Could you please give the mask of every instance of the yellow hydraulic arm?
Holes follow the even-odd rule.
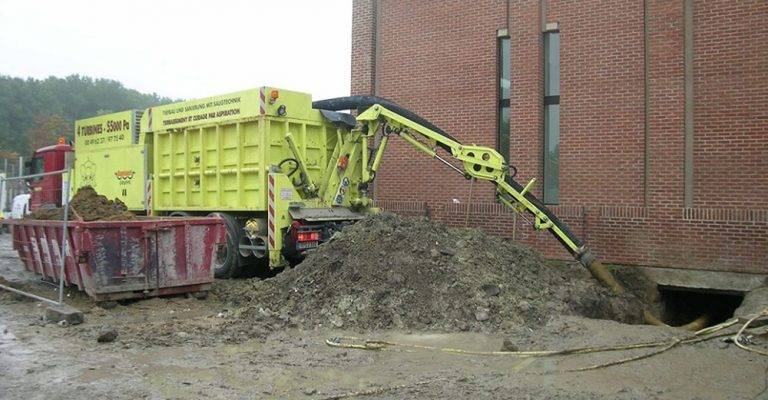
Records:
[[[506,160],[494,149],[482,146],[464,145],[437,127],[415,114],[387,100],[371,96],[354,96],[342,98],[318,101],[313,104],[314,108],[329,110],[357,109],[359,113],[357,117],[361,134],[369,138],[374,137],[379,133],[382,135],[371,164],[366,163],[364,167],[368,169],[366,176],[373,180],[391,135],[399,136],[417,150],[445,164],[468,179],[476,179],[488,181],[495,185],[500,201],[518,213],[527,213],[532,216],[534,227],[539,230],[547,230],[568,250],[570,254],[584,266],[601,282],[616,292],[622,292],[623,288],[618,283],[575,234],[530,192],[534,180],[523,186],[515,181]],[[452,159],[459,161],[459,165],[455,165],[439,154],[437,149],[444,149]]]

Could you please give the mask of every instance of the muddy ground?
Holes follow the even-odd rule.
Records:
[[[281,293],[276,288],[307,289],[296,282],[297,276],[286,275],[281,278],[259,283],[251,281],[219,281],[208,300],[174,297],[137,301],[104,311],[82,294],[69,290],[67,302],[85,311],[86,323],[75,326],[61,326],[43,321],[44,308],[38,303],[0,292],[0,399],[113,398],[187,399],[192,398],[286,398],[317,399],[369,391],[379,392],[351,397],[371,399],[429,398],[462,399],[466,398],[647,399],[744,399],[765,398],[768,360],[719,339],[678,347],[646,359],[585,372],[568,372],[581,367],[596,365],[650,352],[639,350],[541,358],[455,354],[397,347],[384,351],[333,348],[325,340],[345,336],[385,339],[398,342],[485,351],[499,350],[505,341],[521,349],[561,349],[574,347],[623,344],[683,337],[686,333],[674,328],[633,325],[584,317],[583,307],[558,308],[529,317],[518,313],[520,299],[506,311],[521,318],[508,326],[452,308],[461,316],[442,320],[430,309],[422,313],[433,317],[430,325],[408,324],[421,316],[382,319],[362,309],[360,319],[344,313],[334,325],[340,304],[331,302],[310,319],[296,297],[287,299],[294,304],[285,309],[277,296],[269,308],[266,295],[231,298],[233,292]],[[14,284],[54,298],[55,287],[26,272],[10,246],[8,234],[0,236],[0,275]],[[115,342],[97,343],[96,338],[105,325],[119,332]],[[563,266],[560,272],[581,283],[590,279],[584,271]],[[468,292],[470,310],[476,311],[476,302],[499,298],[504,291],[491,296]],[[524,309],[544,310],[549,304]],[[486,309],[502,311],[503,304]],[[507,289],[504,279],[495,284]],[[494,329],[482,328],[486,320]],[[433,257],[429,249],[424,257]]]

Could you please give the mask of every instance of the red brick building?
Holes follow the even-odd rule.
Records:
[[[537,192],[603,260],[622,264],[768,274],[768,19],[768,2],[761,0],[582,0],[518,0],[440,1],[354,0],[352,46],[352,94],[374,94],[394,101],[422,115],[463,142],[496,147],[519,171],[518,182],[537,178]],[[535,231],[496,202],[491,184],[475,183],[469,210],[470,185],[464,178],[395,139],[376,181],[375,198],[386,209],[434,218],[459,226],[467,224],[534,245],[551,258],[569,257],[548,234]]]

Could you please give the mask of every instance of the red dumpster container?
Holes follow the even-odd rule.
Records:
[[[68,249],[65,259],[65,284],[76,286],[98,301],[148,297],[208,290],[214,278],[212,265],[217,253],[226,243],[226,233],[223,221],[218,218],[167,218],[141,217],[136,220],[126,221],[69,221],[68,226]],[[14,249],[18,251],[26,269],[57,281],[59,276],[62,221],[36,220],[9,220],[5,222],[13,226]]]

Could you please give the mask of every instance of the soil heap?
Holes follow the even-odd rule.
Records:
[[[382,329],[411,329],[437,331],[505,331],[524,326],[531,327],[545,323],[551,316],[565,314],[640,323],[642,306],[633,295],[615,295],[601,286],[582,267],[548,264],[532,249],[485,233],[478,229],[456,229],[422,219],[402,218],[385,212],[346,227],[336,238],[322,245],[299,265],[268,280],[218,282],[214,292],[215,297],[240,307],[239,317],[229,321],[232,327],[245,333],[258,322],[283,323],[304,328],[331,327],[362,331]]]
[[[135,215],[128,211],[127,206],[119,199],[110,200],[106,197],[97,193],[91,186],[80,187],[69,203],[69,207],[68,220],[82,220],[86,221],[105,220],[111,221],[122,220],[131,220],[135,219]],[[61,220],[63,217],[63,208],[49,207],[43,207],[28,215],[26,218],[41,220]]]

